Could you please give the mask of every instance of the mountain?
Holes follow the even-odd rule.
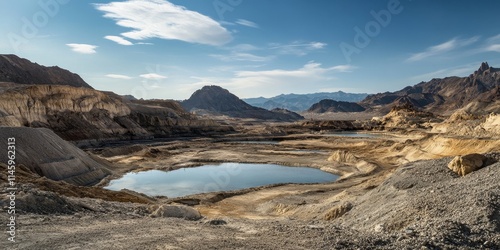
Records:
[[[46,67],[31,63],[25,59],[19,59],[15,56],[1,56],[3,72],[16,72],[24,84],[8,82],[0,82],[0,127],[18,127],[49,128],[63,139],[86,144],[102,141],[176,136],[183,135],[200,135],[229,132],[233,130],[230,126],[222,126],[213,121],[200,119],[185,111],[178,102],[171,100],[137,100],[130,96],[120,96],[114,93],[95,90],[82,84],[78,85],[78,81],[69,82],[76,86],[45,84],[48,82],[36,83],[42,79],[76,80],[81,79],[75,74],[61,68]],[[52,77],[53,72],[61,72],[61,78]]]
[[[56,66],[50,67],[46,67],[17,56],[15,55],[0,55],[0,82],[9,82],[21,84],[35,84],[58,85],[65,85],[77,87],[93,88],[83,80],[80,76],[69,71]]]
[[[322,100],[326,99],[330,99],[338,101],[354,102],[358,102],[364,99],[368,94],[361,94],[347,93],[340,91],[336,92],[328,93],[298,94],[284,94],[270,98],[259,97],[257,98],[248,98],[243,100],[249,104],[255,106],[268,109],[270,110],[276,108],[283,108],[298,112],[306,110],[316,103]]]
[[[229,91],[218,86],[204,86],[202,89],[195,91],[189,99],[184,101],[181,103],[184,108],[189,111],[199,111],[208,112],[214,114],[219,114],[239,118],[250,118],[266,120],[293,121],[303,119],[303,117],[295,113],[289,111],[285,113],[283,110],[271,111],[265,109],[252,106],[238,98],[237,96],[229,92]]]
[[[386,92],[368,96],[362,101],[359,104],[367,108],[376,109],[383,111],[389,111],[392,107],[408,103],[418,108],[433,112],[444,114],[450,114],[455,110],[469,106],[480,106],[482,109],[499,112],[500,110],[500,105],[498,97],[500,97],[500,69],[491,67],[484,61],[478,70],[467,77],[448,77],[441,79],[433,79],[427,82],[422,82],[416,85],[407,87],[401,90],[394,92]],[[482,112],[478,108],[472,112]]]
[[[307,111],[308,112],[316,113],[335,112],[361,112],[365,111],[365,108],[358,104],[357,103],[340,101],[336,101],[329,99],[324,99],[317,103],[312,105]]]

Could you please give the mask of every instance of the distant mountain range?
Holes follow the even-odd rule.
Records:
[[[202,89],[195,91],[189,99],[181,102],[182,106],[188,111],[199,113],[207,113],[217,115],[226,115],[231,117],[244,118],[250,118],[266,120],[293,121],[303,119],[303,117],[293,112],[282,109],[268,110],[250,105],[225,89],[218,86],[204,86]]]
[[[251,105],[267,109],[282,108],[297,112],[308,110],[312,105],[320,101],[325,99],[329,99],[337,101],[352,102],[359,102],[369,95],[368,94],[362,93],[348,93],[341,91],[328,93],[329,92],[306,94],[284,94],[269,98],[260,97],[256,98],[247,98],[242,100],[246,102]]]
[[[31,84],[54,85],[66,85],[76,87],[92,88],[89,84],[84,81],[80,76],[69,71],[56,66],[46,67],[17,56],[15,55],[0,55],[0,82],[12,82],[20,84]]]

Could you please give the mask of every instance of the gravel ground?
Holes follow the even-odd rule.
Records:
[[[332,221],[312,220],[306,221],[283,218],[257,220],[220,217],[217,221],[206,219],[191,221],[174,218],[152,218],[150,205],[104,201],[99,199],[54,197],[52,192],[40,191],[27,184],[19,200],[36,200],[42,210],[33,210],[20,204],[18,208],[27,211],[19,211],[17,243],[13,244],[6,240],[0,241],[0,249],[500,249],[500,163],[496,163],[463,177],[456,175],[448,170],[446,166],[451,157],[438,160],[422,161],[408,164],[400,168],[381,185],[373,189],[354,202],[351,210],[338,219]],[[5,192],[0,220],[7,220]],[[492,158],[500,159],[500,154],[488,154]]]

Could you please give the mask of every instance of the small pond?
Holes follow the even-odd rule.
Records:
[[[156,170],[125,174],[121,179],[112,180],[106,189],[115,190],[127,189],[153,196],[161,195],[172,198],[195,194],[219,191],[228,191],[268,185],[272,184],[291,183],[323,183],[332,182],[336,180],[338,176],[317,169],[304,167],[289,167],[271,164],[252,164],[230,163],[225,163],[218,165],[206,165],[199,167],[189,168],[185,168],[167,172]]]

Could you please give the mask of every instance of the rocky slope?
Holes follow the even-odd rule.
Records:
[[[365,111],[365,108],[360,105],[356,103],[340,101],[337,101],[329,99],[324,99],[319,102],[312,105],[307,111],[308,112],[318,113],[333,112],[360,112]]]
[[[36,84],[59,85],[67,85],[77,87],[93,88],[83,80],[80,76],[69,71],[56,66],[50,67],[46,67],[17,56],[15,55],[0,55],[0,82],[10,82],[22,84]]]
[[[9,138],[13,138],[15,150],[15,160],[17,167],[23,165],[29,168],[32,172],[56,181],[64,181],[71,184],[78,185],[92,185],[97,183],[106,176],[111,174],[104,162],[91,157],[71,143],[64,141],[49,129],[38,128],[40,129],[20,127],[0,127],[0,141],[7,142]],[[7,153],[0,155],[0,162],[4,163],[8,163],[7,146],[6,142],[0,145],[0,150]]]
[[[448,77],[441,79],[433,79],[428,82],[422,82],[416,85],[407,87],[399,91],[382,93],[369,96],[360,103],[363,107],[388,111],[394,106],[409,103],[416,107],[424,109],[428,111],[449,115],[454,111],[464,107],[472,103],[477,103],[482,105],[484,109],[499,112],[500,108],[498,104],[498,98],[500,94],[500,69],[491,67],[486,63],[482,63],[479,69],[467,77]],[[476,109],[479,113],[482,110]]]
[[[190,98],[181,103],[185,109],[191,111],[202,110],[202,112],[207,112],[213,114],[227,115],[227,116],[239,118],[250,118],[266,120],[293,121],[304,118],[299,115],[292,112],[283,112],[283,110],[276,112],[270,111],[265,109],[252,106],[243,101],[229,91],[218,86],[206,86],[201,89],[194,92]]]

